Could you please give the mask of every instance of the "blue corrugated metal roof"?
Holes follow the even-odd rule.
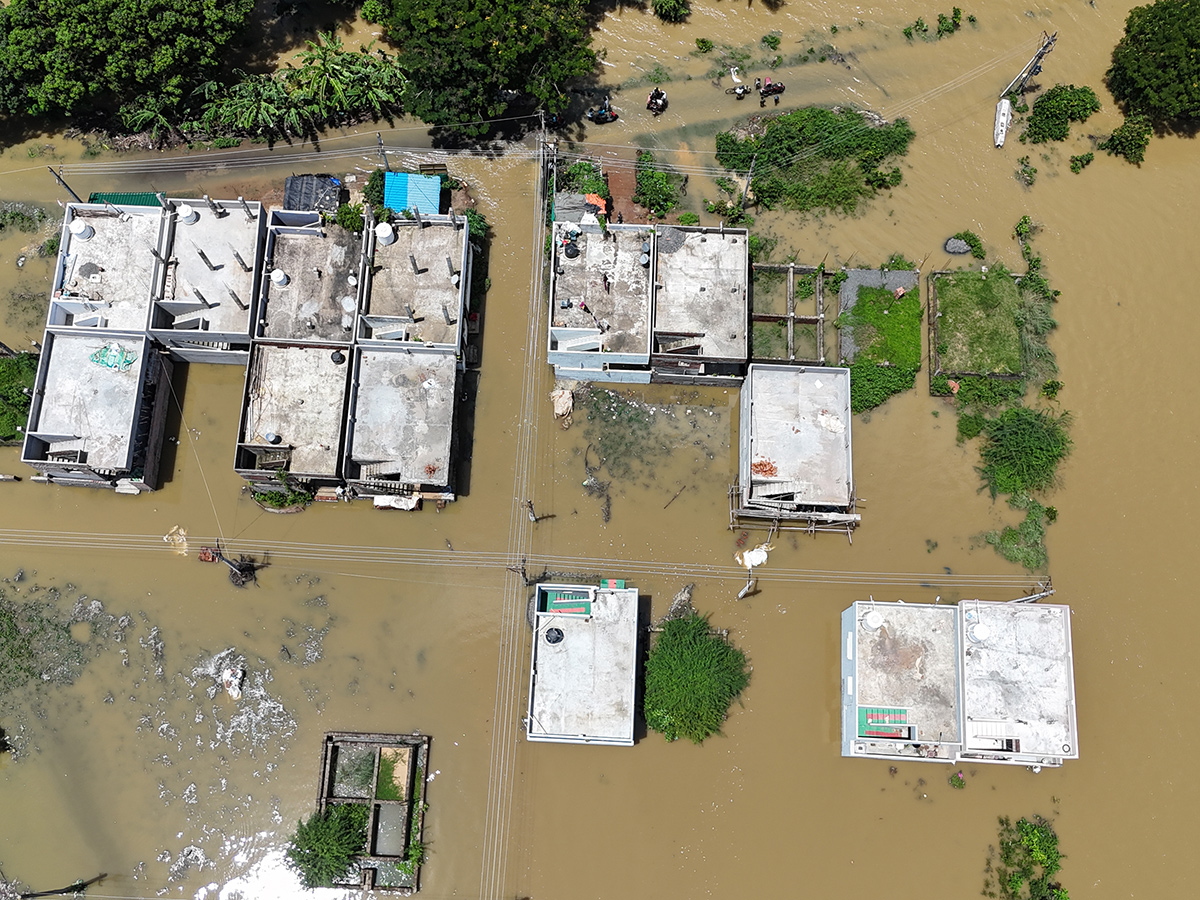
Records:
[[[384,205],[393,210],[414,209],[423,214],[437,215],[440,211],[441,178],[434,176],[428,176],[410,173],[395,173],[389,172],[385,174],[384,191]]]

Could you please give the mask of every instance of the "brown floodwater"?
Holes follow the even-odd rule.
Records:
[[[778,10],[698,1],[689,24],[665,28],[634,8],[609,15],[596,38],[620,121],[579,133],[600,153],[642,144],[691,173],[687,204],[714,197],[712,133],[757,109],[710,82],[713,55],[692,55],[696,37],[751,51],[746,76],[770,74],[788,84],[780,110],[806,103],[854,103],[909,120],[918,135],[902,165],[904,184],[848,217],[760,214],[758,225],[803,263],[875,265],[899,251],[929,270],[953,264],[940,247],[954,231],[975,230],[998,261],[1021,263],[1011,227],[1025,213],[1041,225],[1034,244],[1060,297],[1054,337],[1076,447],[1050,500],[1061,512],[1047,538],[1057,599],[1073,606],[1081,758],[1059,770],[974,766],[965,791],[950,790],[944,767],[843,760],[839,754],[838,615],[854,599],[1013,598],[1034,582],[978,537],[1018,515],[979,491],[975,448],[956,444],[953,410],[919,386],[854,424],[855,471],[864,520],[852,544],[839,535],[781,536],[754,596],[742,601],[725,491],[735,471],[737,396],[722,389],[637,388],[662,424],[609,487],[609,508],[583,488],[585,454],[600,435],[581,412],[566,432],[552,421],[534,263],[540,244],[535,166],[528,153],[455,160],[494,228],[472,462],[462,498],[439,513],[379,513],[360,505],[323,505],[296,516],[267,516],[244,494],[231,466],[242,374],[236,367],[180,367],[161,491],[137,498],[29,483],[15,447],[0,449],[0,470],[25,479],[1,486],[0,570],[6,595],[72,608],[83,594],[119,620],[91,639],[94,656],[74,685],[31,687],[8,701],[0,725],[22,754],[0,760],[0,868],[39,891],[108,871],[89,897],[272,898],[297,894],[280,860],[288,832],[314,808],[321,736],[331,729],[432,734],[423,892],[430,897],[870,896],[975,896],[998,815],[1055,815],[1073,897],[1185,897],[1198,789],[1168,756],[1200,739],[1200,724],[1183,708],[1196,665],[1188,645],[1166,640],[1198,625],[1187,561],[1200,534],[1200,488],[1187,460],[1200,441],[1200,404],[1188,386],[1198,329],[1189,317],[1200,173],[1194,140],[1155,139],[1140,169],[1102,155],[1078,177],[1066,163],[1119,121],[1101,78],[1130,4],[990,2],[954,37],[910,44],[900,30],[918,16],[934,22],[937,6],[790,2]],[[698,748],[646,736],[632,749],[526,744],[521,730],[529,658],[524,585],[504,567],[525,556],[530,570],[629,577],[659,615],[682,584],[696,582],[694,601],[749,654],[754,676],[721,735]],[[293,171],[352,172],[374,166],[375,129],[323,139],[320,158],[281,159],[310,149],[249,147],[234,154],[154,154],[91,157],[59,134],[8,147],[0,160],[0,199],[47,204],[67,198],[43,167],[61,164],[77,192],[111,189],[263,194]],[[1040,80],[1095,86],[1105,109],[1059,146],[990,145],[995,96],[1033,52],[1043,29],[1060,33]],[[0,299],[22,290],[36,299],[1,310],[0,340],[18,349],[39,338],[50,266],[29,251],[44,235],[0,235]],[[175,555],[160,538],[174,526],[269,560],[257,587],[234,590],[220,568]],[[244,659],[249,681],[241,702],[213,694],[213,673],[232,658]],[[670,110],[655,121],[641,107],[656,64],[669,73]],[[404,122],[384,136],[391,147],[428,144],[421,128]],[[782,66],[768,70],[758,36],[780,30]],[[1040,172],[1031,190],[1015,181],[1016,159],[1028,154]],[[830,43],[847,63],[794,60]],[[530,498],[544,519],[534,528],[521,507]]]

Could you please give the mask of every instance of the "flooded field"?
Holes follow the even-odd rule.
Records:
[[[1,486],[0,589],[6,604],[40,603],[80,645],[69,672],[0,695],[0,730],[17,752],[0,758],[0,870],[37,891],[108,872],[89,897],[285,898],[299,891],[281,856],[289,831],[315,808],[322,737],[327,730],[432,734],[421,894],[435,898],[861,895],[882,880],[896,897],[976,895],[998,816],[1054,815],[1066,858],[1061,879],[1074,897],[1183,897],[1198,794],[1165,754],[1200,737],[1178,694],[1195,675],[1190,648],[1167,641],[1200,621],[1188,588],[1200,503],[1186,456],[1200,441],[1200,402],[1186,387],[1197,329],[1189,317],[1193,279],[1176,263],[1191,251],[1200,172],[1194,140],[1154,139],[1141,169],[1102,155],[1079,176],[1066,163],[1119,122],[1101,80],[1130,4],[996,2],[963,11],[979,21],[940,41],[906,41],[901,28],[938,7],[791,3],[778,8],[697,2],[689,24],[666,27],[634,8],[611,13],[596,37],[619,122],[571,134],[627,161],[638,144],[690,174],[687,204],[715,197],[712,134],[758,109],[711,82],[715,56],[694,54],[696,37],[745,54],[744,72],[786,82],[781,110],[807,103],[852,103],[909,119],[917,136],[901,165],[905,182],[850,217],[759,213],[757,226],[800,264],[877,265],[897,251],[930,270],[956,265],[941,249],[947,236],[968,228],[1009,268],[1022,265],[1012,226],[1029,213],[1048,278],[1061,292],[1053,341],[1076,446],[1051,497],[1060,514],[1046,535],[1057,600],[1072,605],[1081,759],[1053,772],[977,765],[955,792],[943,767],[842,760],[839,754],[838,616],[854,599],[1014,598],[1034,580],[983,543],[981,534],[1020,515],[980,492],[975,448],[956,444],[953,409],[918,385],[854,424],[854,465],[863,523],[853,537],[782,535],[753,597],[735,600],[746,574],[734,563],[726,491],[736,471],[737,395],[722,388],[648,387],[579,403],[569,430],[552,420],[535,262],[541,243],[535,165],[526,146],[504,157],[456,159],[494,230],[470,478],[444,512],[380,513],[360,504],[320,504],[301,515],[269,516],[251,501],[231,468],[243,374],[237,367],[179,366],[161,491],[137,498],[29,483],[16,448],[0,448],[0,471],[24,478]],[[526,743],[522,730],[528,672],[527,588],[512,570],[525,557],[527,570],[629,578],[660,616],[683,583],[697,582],[693,602],[747,652],[754,674],[723,735],[697,748],[647,736],[631,749]],[[0,341],[20,350],[40,339],[51,261],[35,254],[68,198],[44,168],[52,164],[79,193],[117,189],[261,196],[295,171],[351,172],[375,166],[375,128],[302,148],[249,146],[229,154],[91,156],[60,134],[2,148],[0,200],[43,204],[52,223],[42,233],[0,232]],[[1036,48],[1042,29],[1061,34],[1040,80],[1094,86],[1105,108],[1062,145],[991,147],[995,96]],[[258,585],[236,590],[221,567],[197,563],[195,548],[220,537],[231,550],[265,558]],[[656,65],[669,77],[670,109],[655,120],[642,107]],[[403,122],[382,136],[394,148],[429,142],[420,126]],[[240,701],[217,689],[221,670],[234,663],[248,672]],[[1017,158],[1035,152],[1039,176],[1031,190],[1016,181]],[[180,525],[193,549],[181,557],[161,538]],[[781,32],[778,68],[759,36]],[[1129,504],[1166,503],[1169,517]],[[1125,722],[1119,741],[1104,721]]]

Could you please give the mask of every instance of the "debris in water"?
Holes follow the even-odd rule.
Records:
[[[184,556],[188,556],[187,530],[178,525],[174,525],[163,537],[164,542],[170,544],[173,550],[177,555]]]
[[[735,560],[741,565],[749,570],[767,563],[768,553],[775,548],[770,542],[765,542],[749,550],[738,551],[734,556]]]
[[[222,686],[229,695],[235,700],[240,699],[242,694],[241,687],[245,677],[245,670],[239,667],[233,666],[224,669],[221,674],[221,680]]]
[[[564,430],[568,429],[572,423],[574,403],[574,396],[572,390],[561,388],[551,392],[550,397],[553,404],[553,410],[554,418],[561,421],[561,425]]]

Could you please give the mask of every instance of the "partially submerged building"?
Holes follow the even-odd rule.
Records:
[[[324,225],[317,212],[275,211],[267,230],[267,272],[262,280],[261,315],[248,369],[235,467],[251,483],[266,484],[284,470],[311,487],[349,488],[354,496],[373,496],[396,508],[414,508],[420,499],[454,500],[454,424],[466,331],[464,323],[473,260],[467,221],[452,214],[375,223],[368,212],[363,235]]]
[[[47,330],[21,459],[53,482],[115,488],[125,494],[155,489],[170,387],[171,361],[244,363],[248,355],[262,228],[261,207],[241,201],[175,200],[149,193],[66,206],[47,319]]]
[[[577,380],[646,383],[653,381],[723,383],[743,375],[748,355],[748,237],[745,229],[603,224],[589,211],[573,216],[574,204],[556,204],[556,220],[552,228],[551,311],[546,356],[558,377]]]
[[[527,734],[529,741],[633,746],[638,643],[638,590],[624,586],[624,581],[611,580],[599,585],[538,584],[534,600],[534,634],[531,662]]]
[[[956,605],[857,602],[842,613],[842,756],[955,763],[965,760],[1035,766],[1061,766],[1064,760],[1079,758],[1069,607],[1056,604],[964,600]]]
[[[853,528],[861,518],[855,510],[851,434],[850,371],[846,368],[751,364],[742,386],[740,398],[739,480],[731,494],[731,516],[768,519],[803,523],[814,530]]]

